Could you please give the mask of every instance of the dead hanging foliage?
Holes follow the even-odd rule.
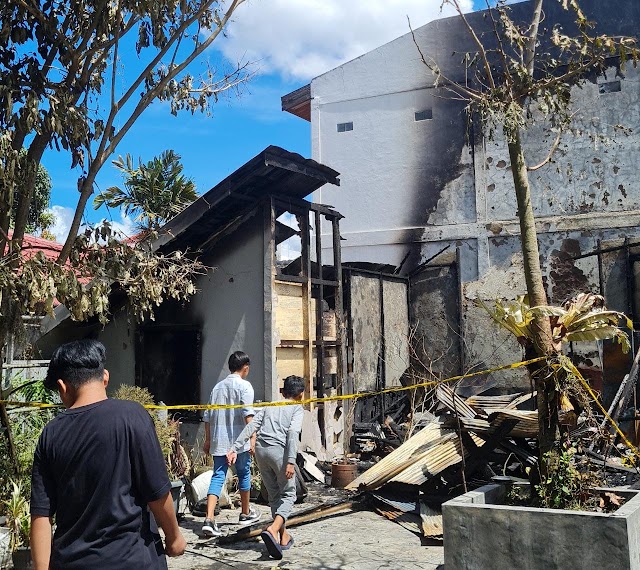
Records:
[[[633,329],[633,324],[627,316],[620,312],[606,309],[603,296],[583,292],[559,307],[547,305],[530,307],[526,296],[520,296],[514,300],[496,300],[492,308],[480,300],[476,303],[483,307],[495,322],[513,334],[521,345],[528,346],[534,339],[533,323],[537,315],[550,318],[553,342],[556,349],[560,350],[563,343],[576,342],[586,342],[612,339],[619,343],[625,355],[631,349],[628,335],[617,326],[622,320],[629,329]]]
[[[620,320],[632,331],[633,323],[627,316],[620,312],[606,309],[603,296],[583,292],[559,307],[549,305],[530,307],[526,296],[520,296],[514,300],[495,300],[491,307],[481,300],[475,302],[484,308],[495,322],[513,334],[522,346],[529,347],[534,343],[534,319],[541,316],[550,319],[552,339],[557,354],[548,361],[548,374],[553,377],[559,396],[560,407],[564,413],[573,411],[573,403],[577,404],[587,415],[591,415],[591,398],[585,390],[578,371],[569,358],[561,354],[562,345],[571,342],[589,342],[610,339],[620,344],[622,351],[626,354],[630,349],[629,337],[619,326]]]
[[[46,258],[42,252],[27,257],[20,251],[0,258],[0,295],[8,296],[19,308],[21,315],[52,315],[56,302],[66,305],[74,320],[83,321],[95,316],[104,325],[110,318],[110,295],[118,290],[125,293],[129,301],[129,305],[136,320],[154,319],[154,310],[167,298],[186,302],[196,291],[195,280],[197,276],[206,273],[206,267],[194,256],[184,254],[178,251],[168,254],[155,253],[148,242],[134,243],[119,240],[108,222],[93,229],[89,229],[77,237],[68,262],[63,265],[54,260]]]

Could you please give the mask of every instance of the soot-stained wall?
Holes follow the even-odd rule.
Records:
[[[485,311],[477,306],[475,299],[513,298],[525,293],[516,206],[509,155],[499,127],[491,135],[468,122],[461,103],[446,98],[446,92],[433,88],[433,78],[422,62],[410,33],[314,79],[311,86],[312,157],[342,172],[340,189],[324,187],[313,196],[315,200],[333,205],[342,212],[343,260],[347,262],[371,262],[401,265],[405,275],[449,244],[445,258],[457,249],[463,297],[460,329],[463,333],[464,366],[501,364],[521,358],[520,347],[501,333],[486,334],[495,330]],[[579,292],[601,291],[597,257],[574,258],[601,247],[611,247],[640,236],[640,192],[636,171],[640,145],[640,73],[629,64],[624,70],[612,66],[602,77],[593,77],[572,93],[573,122],[569,131],[563,134],[552,161],[530,174],[544,279],[551,303],[561,303]],[[460,19],[448,17],[417,29],[415,37],[424,54],[437,62],[449,77],[461,78],[460,53],[472,48]],[[640,4],[631,0],[619,0],[614,11],[598,0],[585,0],[580,4],[588,18],[598,22],[598,33],[637,35],[640,30]],[[609,307],[628,311],[627,271],[622,252],[603,255],[602,285]],[[544,160],[557,135],[539,116],[524,133],[523,141],[529,166]],[[564,17],[559,3],[548,4],[542,36]],[[492,379],[500,389],[519,384],[523,374],[513,371]],[[512,6],[514,18],[525,18],[531,13],[531,3],[523,2]],[[584,348],[586,362],[596,365],[598,356],[592,346]],[[470,22],[481,29],[488,22],[478,13],[471,15]],[[458,290],[449,289],[446,304],[457,298]],[[352,130],[339,130],[338,124],[352,123]],[[428,111],[426,120],[415,120],[421,111]]]

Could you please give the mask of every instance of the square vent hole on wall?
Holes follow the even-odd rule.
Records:
[[[426,110],[419,111],[414,113],[414,118],[416,122],[421,121],[429,120],[433,119],[433,116],[432,109],[424,109]]]
[[[351,131],[353,131],[353,122],[347,122],[343,123],[338,123],[337,126],[337,132],[340,133]]]
[[[605,94],[619,92],[621,91],[621,83],[620,79],[615,81],[607,82],[599,84],[599,94]]]

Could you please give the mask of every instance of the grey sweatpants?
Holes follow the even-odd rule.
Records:
[[[296,492],[295,477],[287,479],[285,473],[286,465],[284,457],[284,448],[276,445],[263,445],[258,438],[256,444],[255,457],[261,476],[262,483],[266,488],[273,519],[278,514],[286,521],[290,515],[296,499]]]

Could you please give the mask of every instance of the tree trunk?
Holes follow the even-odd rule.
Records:
[[[10,337],[17,326],[16,319],[20,319],[20,315],[16,308],[15,302],[7,295],[1,295],[0,306],[1,315],[0,318],[0,353],[3,353],[6,361],[11,361],[10,355],[5,352],[13,349],[7,341]],[[7,446],[10,462],[13,467],[14,473],[18,475],[19,469],[17,455],[10,422],[5,405],[0,402],[0,427],[4,428],[3,432],[7,442]],[[2,381],[4,373],[4,369],[0,361],[0,384]],[[4,394],[0,385],[0,400],[4,399]]]
[[[530,306],[545,305],[547,301],[542,275],[535,223],[527,169],[519,129],[504,133],[507,137],[513,177],[517,199],[525,277]],[[539,443],[541,456],[552,449],[554,443],[559,438],[558,417],[558,398],[554,378],[548,374],[544,364],[529,367],[537,391]],[[533,323],[533,350],[537,356],[553,357],[557,352],[553,345],[549,318],[537,317]],[[541,470],[545,471],[543,462],[540,462]]]
[[[24,173],[20,174],[24,186],[20,189],[18,205],[14,222],[14,230],[12,241],[20,249],[28,222],[28,218],[35,187],[38,169],[43,154],[48,142],[49,138],[47,134],[43,133],[36,136],[30,146],[24,164]]]
[[[99,167],[95,169],[93,164],[80,189],[80,196],[68,234],[57,261],[62,266],[68,259],[79,231],[86,205],[93,192],[93,187],[96,175]]]

